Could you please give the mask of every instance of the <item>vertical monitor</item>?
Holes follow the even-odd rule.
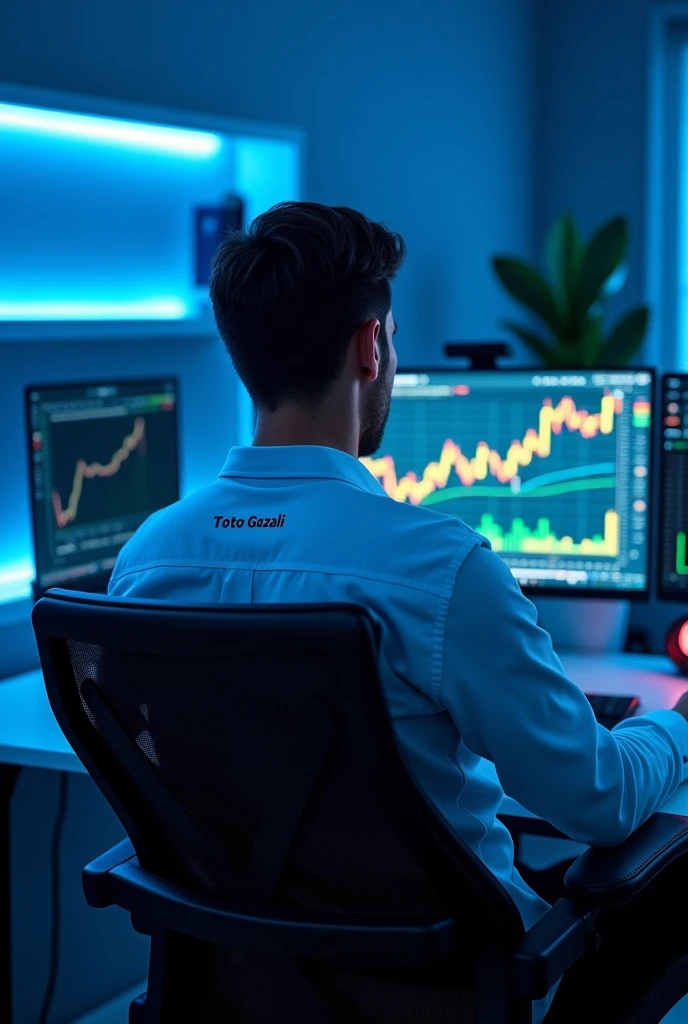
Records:
[[[663,376],[661,386],[661,436],[662,444],[660,470],[659,530],[659,567],[658,596],[663,600],[688,601],[688,552],[687,548],[688,526],[688,373],[680,374],[674,373]]]
[[[375,456],[361,460],[392,498],[455,516],[488,539],[525,590],[543,594],[645,597],[648,593],[653,375],[651,370],[521,370],[472,371],[420,369],[396,373],[389,418],[383,442]]]
[[[157,379],[32,386],[26,389],[29,471],[36,574],[35,592],[39,594],[53,586],[71,586],[91,590],[105,590],[120,549],[149,515],[179,498],[177,417],[178,385],[173,377]]]

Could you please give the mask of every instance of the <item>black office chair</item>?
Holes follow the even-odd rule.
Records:
[[[129,1021],[213,1024],[217,1021],[384,1022],[391,1024],[527,1024],[533,1000],[541,997],[594,943],[598,907],[626,901],[688,846],[688,819],[659,814],[617,851],[587,851],[567,878],[572,899],[561,900],[528,933],[510,896],[423,797],[403,765],[382,693],[378,668],[379,625],[354,605],[174,606],[53,590],[35,605],[33,619],[50,704],[68,740],[118,816],[129,838],[84,869],[84,890],[91,907],[118,905],[131,913],[133,928],[152,937],[147,992],[132,1003]],[[655,1024],[687,990],[685,972],[652,997],[635,1024]]]

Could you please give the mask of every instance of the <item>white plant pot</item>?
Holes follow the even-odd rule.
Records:
[[[630,615],[630,602],[623,600],[608,599],[543,597],[534,599],[538,614],[538,623],[550,634],[555,651],[566,650],[587,653],[618,653],[624,650]]]

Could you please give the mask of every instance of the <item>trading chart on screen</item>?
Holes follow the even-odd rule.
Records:
[[[156,381],[128,381],[109,384],[58,385],[30,388],[27,395],[29,438],[31,461],[31,491],[36,561],[39,580],[49,586],[110,571],[121,547],[151,513],[178,499],[176,385],[173,380]]]
[[[393,499],[456,516],[487,538],[525,587],[643,592],[647,583],[652,394],[652,375],[648,372],[600,372],[547,374],[530,371],[423,371],[396,374],[389,420],[381,448],[373,457],[361,460]]]

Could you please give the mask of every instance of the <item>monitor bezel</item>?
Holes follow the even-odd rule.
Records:
[[[655,413],[657,374],[655,368],[641,365],[618,367],[581,367],[577,366],[555,367],[523,365],[485,369],[445,365],[431,367],[427,366],[417,367],[398,366],[394,375],[405,374],[438,373],[486,374],[535,373],[553,375],[603,373],[646,373],[650,375],[651,408],[649,433],[650,464],[648,478],[647,561],[644,588],[636,590],[612,589],[585,589],[519,585],[522,593],[530,598],[547,597],[581,600],[608,600],[631,601],[635,603],[647,603],[650,599],[653,570],[653,542],[655,523],[655,479],[656,417]]]
[[[88,593],[107,586],[113,570],[82,577],[74,582],[67,580],[47,586],[42,583],[38,563],[38,534],[36,510],[33,489],[32,432],[31,425],[31,393],[35,391],[60,390],[72,388],[93,388],[105,386],[138,385],[143,387],[157,383],[172,382],[175,387],[174,440],[176,456],[175,502],[179,500],[181,491],[180,480],[179,410],[180,404],[180,381],[178,376],[175,373],[141,377],[125,377],[61,381],[27,385],[24,389],[24,409],[31,530],[35,569],[35,578],[32,584],[34,602],[53,587],[75,590],[82,588]]]
[[[662,559],[663,551],[662,541],[663,535],[664,488],[666,453],[662,443],[662,431],[658,427],[657,434],[657,445],[659,449],[657,491],[657,495],[656,582],[656,592],[657,600],[663,603],[688,604],[688,590],[682,595],[675,592],[668,593],[663,585]],[[660,391],[658,399],[662,404],[662,418],[665,386],[665,381],[671,377],[678,377],[685,378],[688,382],[688,371],[670,371],[662,374],[659,380]],[[661,423],[660,417],[657,423]]]

